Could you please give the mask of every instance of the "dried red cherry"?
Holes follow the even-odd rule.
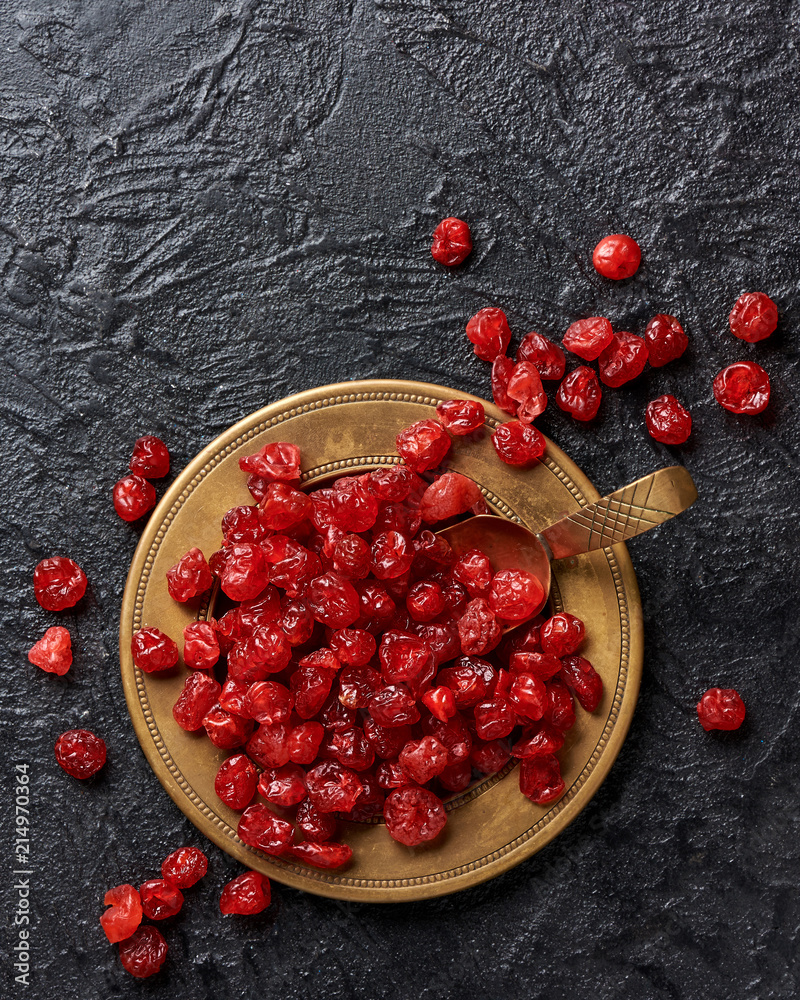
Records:
[[[40,561],[35,568],[33,576],[34,594],[41,607],[49,611],[60,611],[73,606],[84,596],[87,585],[87,578],[76,562],[66,557],[55,556]]]
[[[180,727],[189,732],[195,732],[202,728],[205,717],[217,703],[221,690],[221,685],[211,676],[202,672],[194,672],[187,677],[184,686],[173,707],[173,717]]]
[[[569,373],[561,383],[557,392],[556,400],[558,407],[569,413],[577,420],[588,421],[595,417],[599,408],[602,397],[602,392],[595,372],[587,366],[580,366]]]
[[[298,764],[290,763],[277,768],[265,769],[260,776],[258,790],[266,801],[284,808],[289,808],[297,804],[306,798],[306,791],[303,770]]]
[[[715,730],[737,730],[742,724],[745,717],[745,706],[738,692],[734,689],[712,688],[705,692],[697,706],[697,713],[701,724],[706,731]]]
[[[347,844],[335,843],[306,842],[289,847],[286,854],[320,869],[337,869],[342,867],[352,859],[352,850]]]
[[[239,465],[242,470],[268,481],[293,481],[300,478],[300,450],[296,445],[286,442],[277,442],[265,445],[258,453],[239,459]]]
[[[56,760],[63,770],[75,778],[84,779],[90,778],[102,768],[106,761],[106,746],[104,741],[88,730],[82,729],[75,729],[66,732],[59,736],[55,744],[55,752]]]
[[[613,339],[613,329],[608,319],[604,317],[590,317],[573,322],[568,328],[563,338],[563,347],[587,361],[596,360]]]
[[[456,266],[462,263],[472,250],[472,242],[470,230],[466,222],[454,217],[450,217],[441,221],[434,231],[431,252],[434,259],[439,263],[449,267]]]
[[[499,355],[505,354],[511,338],[511,332],[504,312],[497,307],[488,307],[480,310],[468,321],[466,331],[468,339],[474,346],[474,352],[479,358],[491,362]]]
[[[468,655],[481,655],[494,649],[499,642],[503,631],[486,599],[478,597],[469,602],[462,617],[458,623],[458,628],[462,651]]]
[[[601,382],[611,387],[618,387],[638,377],[644,369],[649,355],[647,345],[642,338],[625,331],[621,331],[613,335],[612,340],[601,353],[598,359],[599,375]]]
[[[736,338],[752,343],[760,341],[770,336],[777,329],[778,315],[777,305],[764,293],[760,292],[743,293],[736,301],[729,315],[729,323],[731,331]]]
[[[427,789],[409,786],[393,790],[387,798],[384,807],[384,818],[388,832],[397,841],[407,846],[414,846],[431,840],[437,836],[445,826],[447,818],[443,804],[439,798]]]
[[[648,433],[657,441],[671,445],[677,445],[686,441],[691,434],[692,426],[692,419],[690,414],[673,395],[666,394],[652,401],[647,405],[645,413],[645,420]]]
[[[598,707],[603,693],[603,685],[602,680],[590,662],[583,657],[574,655],[562,658],[562,678],[574,693],[584,710],[591,713]]]
[[[556,657],[562,657],[576,653],[585,638],[585,627],[582,621],[575,616],[563,611],[552,616],[541,626],[540,633],[541,648],[544,653],[551,654]]]
[[[497,617],[505,622],[521,622],[533,616],[545,601],[546,595],[539,580],[525,570],[513,569],[504,569],[495,574],[492,580],[488,597],[489,606]]]
[[[437,416],[442,425],[451,435],[462,436],[472,433],[484,425],[485,411],[482,403],[473,400],[459,399],[454,399],[439,403],[436,408]]]
[[[162,863],[161,870],[164,879],[181,889],[191,887],[206,875],[208,867],[208,860],[204,852],[195,847],[182,847],[169,854]]]
[[[421,473],[437,467],[442,462],[450,448],[451,442],[450,436],[441,424],[434,420],[427,419],[416,422],[403,430],[396,436],[396,451],[410,469],[417,473]]]
[[[28,658],[31,663],[46,671],[62,676],[68,672],[73,660],[70,633],[66,628],[59,626],[53,626],[47,630],[28,652]]]
[[[166,572],[168,591],[170,595],[175,601],[183,603],[203,593],[213,585],[214,577],[200,548],[194,547],[187,552],[179,561]]]
[[[142,921],[142,906],[139,891],[133,886],[129,884],[121,884],[107,891],[103,900],[104,904],[110,907],[100,915],[100,923],[110,943],[117,943],[131,936]]]
[[[223,914],[248,915],[254,915],[261,912],[269,906],[271,895],[271,887],[268,879],[259,872],[249,871],[228,882],[223,888],[220,898],[220,910]]]
[[[523,794],[533,802],[542,805],[546,804],[560,797],[566,788],[562,777],[558,760],[553,754],[545,754],[524,758],[520,765],[520,788]]]
[[[152,435],[147,435],[139,438],[135,441],[129,467],[131,471],[146,479],[157,479],[162,478],[168,474],[170,469],[170,457],[168,449],[162,440]]]
[[[183,633],[184,641],[184,662],[187,668],[195,670],[211,670],[218,660],[220,655],[219,643],[213,626],[208,621],[195,621],[186,626]]]
[[[594,249],[592,259],[593,264],[598,273],[607,278],[617,280],[629,278],[637,271],[641,261],[641,249],[634,239],[624,234],[612,234],[601,239]]]
[[[131,473],[118,481],[113,488],[113,505],[118,516],[125,521],[130,522],[137,520],[154,507],[156,503],[156,495],[155,490],[151,483],[141,476]]]
[[[157,973],[165,961],[168,949],[167,943],[159,930],[151,925],[144,925],[137,928],[130,937],[120,942],[119,949],[119,954],[122,965],[128,973],[138,978],[146,978]]]
[[[251,803],[256,792],[258,780],[258,774],[254,765],[245,754],[239,753],[232,756],[225,760],[220,767],[215,779],[215,791],[219,798],[232,809],[239,811],[243,810]]]
[[[322,813],[306,798],[298,807],[296,816],[298,828],[307,840],[318,843],[330,840],[336,833],[338,824],[335,816],[329,813]]]
[[[140,630],[132,635],[131,646],[134,665],[146,673],[159,672],[173,668],[177,664],[179,657],[178,647],[170,637],[155,627],[148,627]]]
[[[306,775],[306,784],[309,798],[320,813],[347,812],[353,808],[362,790],[363,786],[356,773],[335,761],[328,760],[321,763],[308,771]]]
[[[150,879],[141,884],[140,891],[143,912],[146,917],[153,920],[165,919],[175,915],[180,911],[184,901],[183,895],[175,885],[165,879]]]
[[[239,821],[237,832],[240,839],[249,845],[271,855],[280,855],[292,841],[294,833],[292,824],[279,818],[264,803],[256,803],[248,807],[243,813]]]
[[[494,402],[503,410],[513,416],[517,415],[518,403],[508,395],[507,388],[516,364],[504,354],[497,356],[492,364],[491,383]]]
[[[542,386],[542,381],[537,368],[533,363],[523,360],[516,364],[509,378],[506,390],[508,397],[517,403],[516,415],[521,422],[529,424],[545,410],[547,403],[547,397]]]
[[[681,356],[688,346],[688,338],[676,317],[666,314],[658,314],[649,321],[644,332],[644,338],[649,351],[648,358],[650,364],[654,367],[660,367]]]
[[[534,427],[513,419],[498,426],[493,435],[492,440],[496,451],[501,460],[510,465],[521,467],[530,466],[544,454],[546,443],[544,436]]]
[[[535,332],[531,332],[521,341],[516,357],[518,362],[523,361],[529,362],[535,366],[542,380],[557,380],[563,377],[565,369],[565,356],[561,348],[543,336]]]
[[[743,361],[731,364],[718,373],[713,382],[713,391],[718,404],[733,413],[753,415],[762,412],[769,403],[770,391],[770,383],[768,373],[755,362]]]
[[[449,472],[441,476],[427,488],[422,498],[419,509],[423,520],[427,523],[446,520],[468,511],[482,498],[482,493],[476,483],[459,473]]]

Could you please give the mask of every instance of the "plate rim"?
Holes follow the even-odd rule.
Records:
[[[290,867],[229,837],[224,820],[216,822],[203,814],[175,778],[149,728],[148,717],[140,695],[140,671],[133,667],[130,651],[130,629],[125,626],[134,620],[140,583],[152,545],[167,533],[163,524],[188,486],[194,488],[201,482],[210,459],[234,451],[233,442],[254,437],[260,424],[284,412],[289,418],[316,407],[321,397],[325,405],[384,398],[423,402],[425,397],[474,399],[482,403],[495,424],[508,420],[508,415],[480,396],[434,383],[389,379],[363,379],[309,388],[276,401],[250,413],[220,433],[187,463],[151,514],[132,557],[120,611],[120,666],[124,693],[133,728],[150,767],[170,797],[199,831],[229,855],[283,883],[321,896],[344,900],[388,903],[432,898],[467,889],[504,873],[542,849],[577,818],[603,784],[626,738],[637,703],[642,671],[644,643],[640,595],[633,566],[625,543],[614,544],[605,554],[618,565],[610,568],[627,598],[628,629],[627,674],[621,698],[612,702],[607,719],[617,710],[613,727],[602,749],[595,748],[592,757],[597,756],[586,779],[580,781],[592,758],[585,764],[573,785],[579,785],[574,794],[550,821],[546,812],[534,826],[545,826],[516,847],[504,846],[501,856],[468,871],[423,882],[387,888],[336,883],[330,880],[334,875],[299,866],[297,875]],[[552,471],[561,478],[578,503],[595,501],[600,495],[583,471],[547,437],[547,457],[554,459]],[[558,472],[565,469],[570,473],[566,482]],[[359,464],[368,464],[366,455]]]

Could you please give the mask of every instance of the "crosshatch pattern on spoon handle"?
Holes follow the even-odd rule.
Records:
[[[635,483],[597,502],[588,510],[578,512],[570,517],[569,521],[578,528],[585,529],[588,534],[585,551],[592,551],[629,539],[674,517],[675,512],[647,506],[654,483],[652,476],[648,480]]]

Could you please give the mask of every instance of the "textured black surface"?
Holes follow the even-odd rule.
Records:
[[[33,972],[28,990],[8,980],[2,995],[50,998],[277,996],[290,998],[789,998],[798,995],[798,568],[797,280],[798,270],[798,6],[790,1],[629,3],[256,2],[20,1],[4,7],[0,37],[2,409],[5,447],[2,532],[4,687],[3,916],[14,920],[11,766],[29,762],[33,791]],[[630,736],[606,784],[577,822],[534,859],[482,888],[436,902],[387,908],[339,904],[276,887],[273,907],[258,919],[221,918],[216,909],[219,887],[241,869],[193,830],[150,773],[127,718],[116,653],[119,600],[138,532],[114,517],[109,494],[139,433],[163,434],[178,469],[224,427],[267,402],[320,383],[369,376],[421,378],[488,395],[488,368],[466,350],[463,323],[478,307],[503,306],[517,336],[532,328],[558,338],[573,318],[600,313],[637,332],[659,310],[681,316],[692,342],[686,358],[607,395],[595,425],[579,426],[551,405],[540,423],[604,491],[675,460],[690,468],[702,499],[675,523],[632,544],[647,626],[645,678]],[[105,887],[154,875],[165,850],[186,842],[209,849],[211,872],[166,931],[171,955],[158,979],[139,984],[124,973],[96,923]],[[25,651],[56,618],[34,604],[30,580],[35,562],[57,552],[78,558],[92,581],[87,599],[63,618],[75,637],[75,666],[62,680],[27,664]],[[714,404],[709,381],[722,365],[751,356],[772,376],[773,402],[760,418],[734,417]],[[110,745],[110,763],[96,781],[80,786],[57,769],[51,752],[56,734],[79,724],[96,729]],[[782,311],[778,333],[762,345],[743,345],[727,333],[727,312],[741,290],[768,290]],[[696,419],[693,439],[679,450],[656,445],[643,430],[646,400],[668,390],[685,400]],[[622,285],[601,280],[590,267],[591,248],[608,231],[631,232],[645,249],[641,271]],[[738,687],[750,713],[740,734],[705,735],[693,714],[699,694],[713,684]],[[464,268],[446,273],[427,254],[432,228],[450,213],[470,220],[477,248]],[[1,959],[9,977],[11,933]]]

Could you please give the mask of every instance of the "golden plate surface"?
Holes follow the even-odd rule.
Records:
[[[214,777],[227,753],[214,747],[203,733],[186,733],[175,724],[171,711],[188,671],[182,665],[165,676],[145,674],[133,666],[130,648],[131,634],[144,626],[157,626],[181,643],[182,630],[200,611],[174,602],[167,593],[165,573],[190,547],[198,546],[208,555],[221,545],[220,519],[231,506],[252,502],[237,460],[272,441],[289,440],[301,447],[305,487],[329,476],[398,462],[393,446],[397,431],[417,420],[433,417],[435,404],[450,398],[478,398],[437,385],[393,380],[370,380],[319,387],[271,404],[229,428],[190,462],[156,508],[142,536],[130,568],[121,611],[120,652],[123,685],[135,732],[158,779],[178,806],[204,835],[245,865],[290,886],[337,899],[376,902],[410,901],[457,892],[501,874],[541,849],[579,814],[603,782],[625,738],[636,704],[642,670],[643,636],[640,600],[634,572],[624,543],[553,564],[552,604],[578,615],[586,624],[587,640],[581,652],[590,659],[604,680],[604,698],[594,714],[577,709],[577,721],[559,755],[567,790],[560,800],[545,807],[536,806],[520,794],[516,764],[480,782],[447,803],[448,825],[435,841],[413,850],[393,841],[379,822],[343,824],[342,838],[354,849],[351,865],[341,872],[316,870],[294,861],[270,857],[245,845],[235,834],[239,815],[220,802],[214,791]],[[537,531],[598,497],[597,491],[573,462],[549,440],[543,460],[530,470],[518,470],[496,459],[489,432],[508,417],[483,399],[487,427],[480,440],[455,438],[448,466],[477,481],[492,509]]]

